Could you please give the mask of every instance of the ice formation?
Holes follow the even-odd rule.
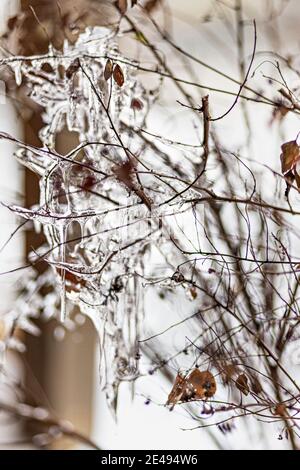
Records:
[[[73,46],[66,42],[62,53],[51,48],[46,56],[23,58],[11,58],[10,65],[14,71],[17,84],[24,83],[32,100],[43,107],[44,126],[40,132],[41,148],[32,147],[6,135],[1,136],[15,141],[19,147],[15,155],[20,162],[40,176],[40,206],[27,209],[15,206],[9,207],[22,217],[32,220],[43,228],[49,247],[38,254],[49,263],[59,285],[60,297],[60,318],[64,323],[73,304],[78,304],[82,312],[90,317],[98,331],[101,345],[101,379],[111,406],[115,406],[119,383],[123,380],[132,380],[139,374],[139,360],[138,339],[143,312],[143,278],[148,254],[152,244],[158,245],[161,238],[161,219],[162,209],[158,210],[161,201],[177,192],[171,184],[163,184],[153,170],[164,168],[164,163],[150,156],[146,144],[135,130],[142,128],[150,108],[157,96],[157,90],[146,91],[136,74],[135,63],[119,55],[115,33],[103,28],[86,29]],[[56,151],[58,136],[63,130],[75,133],[78,137],[77,146],[65,156]]]

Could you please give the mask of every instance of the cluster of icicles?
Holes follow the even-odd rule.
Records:
[[[50,48],[48,55],[28,58],[12,58],[9,65],[14,69],[17,85],[24,84],[31,99],[43,107],[43,127],[39,134],[43,145],[39,148],[27,145],[9,136],[3,136],[16,142],[18,146],[16,156],[21,163],[40,176],[40,205],[27,209],[16,206],[9,207],[24,218],[33,220],[37,228],[42,227],[49,245],[40,249],[38,255],[50,264],[60,292],[60,316],[63,323],[75,303],[83,313],[90,317],[98,331],[101,345],[101,379],[107,394],[109,404],[114,408],[120,381],[134,379],[139,373],[139,360],[138,339],[143,312],[143,280],[148,253],[152,243],[159,244],[159,236],[156,237],[159,215],[150,217],[149,208],[141,196],[126,183],[131,178],[129,160],[137,155],[136,168],[147,169],[139,164],[147,149],[134,130],[143,127],[147,114],[157,95],[157,90],[146,91],[138,80],[133,63],[120,57],[113,33],[103,28],[87,29],[73,46],[66,42],[62,53]],[[152,207],[158,207],[161,197],[167,195],[149,171],[138,177],[137,188],[144,187]],[[73,150],[62,156],[56,148],[62,131],[76,133],[78,140]],[[118,74],[114,76],[113,71],[116,65]]]

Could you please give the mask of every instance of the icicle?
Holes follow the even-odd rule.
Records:
[[[60,314],[60,320],[63,324],[66,319],[66,270],[62,267],[58,269],[60,269],[60,279],[61,277],[60,286],[60,297],[61,301]],[[60,262],[63,263],[65,262],[66,239],[67,225],[65,223],[58,225],[59,239],[59,252]]]
[[[13,66],[15,74],[15,78],[16,84],[17,86],[21,86],[22,82],[22,63],[20,61],[16,61]]]

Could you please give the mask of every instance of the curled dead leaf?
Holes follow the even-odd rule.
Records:
[[[207,371],[200,371],[199,369],[195,369],[185,378],[179,374],[177,376],[174,384],[170,393],[166,404],[176,406],[174,405],[180,402],[187,402],[191,400],[204,400],[208,398],[213,396],[216,392],[216,382],[214,377],[211,372]]]
[[[171,391],[168,396],[168,401],[167,399],[166,405],[173,405],[173,406],[181,400],[184,393],[185,383],[185,378],[179,374],[177,374],[174,384]]]
[[[248,379],[246,375],[244,374],[240,374],[237,379],[236,382],[236,386],[243,394],[247,396],[248,395],[250,391],[248,383]]]
[[[280,157],[281,159],[282,172],[285,176],[289,171],[293,170],[297,162],[299,161],[300,157],[300,148],[296,141],[291,141],[283,144],[281,147],[282,152]]]

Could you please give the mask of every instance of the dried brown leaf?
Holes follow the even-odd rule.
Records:
[[[166,404],[169,405],[173,405],[173,406],[179,402],[187,402],[191,400],[204,400],[208,398],[213,396],[216,392],[217,387],[216,382],[214,377],[210,371],[201,371],[196,368],[185,378],[178,374],[175,380],[175,382],[170,393]]]
[[[117,64],[115,66],[113,70],[113,77],[115,81],[119,87],[122,87],[124,83],[124,75],[122,70],[120,66]]]
[[[170,393],[169,393],[167,402],[165,403],[168,405],[174,405],[180,401],[184,392],[185,382],[185,378],[178,374],[176,377],[175,382]]]
[[[187,384],[187,388],[192,388],[192,397],[190,398],[197,399],[204,399],[213,396],[216,392],[216,382],[214,377],[210,371],[201,371],[198,369],[194,369],[189,375],[186,380]]]
[[[284,143],[281,147],[282,153],[280,157],[281,158],[282,172],[284,175],[293,169],[300,158],[300,150],[299,146],[296,141],[291,141]]]
[[[75,72],[76,73],[80,67],[80,62],[78,58],[76,58],[70,65],[66,70],[66,77],[69,79],[71,79]]]

